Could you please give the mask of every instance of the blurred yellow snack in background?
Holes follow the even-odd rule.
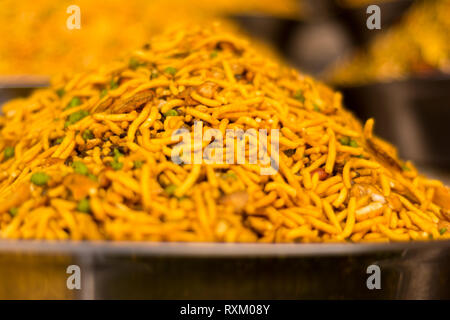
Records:
[[[331,78],[333,83],[342,84],[364,83],[376,81],[385,81],[407,77],[413,75],[427,74],[431,72],[437,72],[450,73],[450,0],[445,0],[428,1],[420,1],[411,8],[400,23],[375,39],[366,50],[358,53],[351,59],[336,68]]]
[[[59,73],[61,69],[68,70],[78,70],[121,55],[120,48],[138,47],[151,35],[162,30],[164,26],[182,22],[195,22],[242,12],[258,12],[281,16],[296,15],[299,11],[299,1],[289,0],[272,1],[264,0],[249,0],[245,1],[229,0],[208,1],[204,0],[154,0],[150,1],[140,0],[123,1],[115,0],[90,1],[86,0],[68,1],[51,1],[47,0],[21,1],[5,0],[0,2],[0,18],[2,22],[0,33],[0,74],[40,74],[45,75]],[[70,5],[80,6],[81,16],[81,29],[68,30],[66,22],[70,15],[66,11]]]

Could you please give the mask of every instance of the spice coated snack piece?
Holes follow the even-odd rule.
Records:
[[[4,106],[0,122],[0,238],[96,240],[262,242],[372,242],[449,239],[449,193],[441,182],[421,176],[412,164],[398,159],[395,148],[371,134],[374,123],[371,119],[363,126],[341,105],[341,95],[313,79],[264,56],[245,38],[218,23],[169,30],[153,39],[126,59],[69,77],[55,78],[52,87],[35,91],[30,98],[12,100]],[[279,170],[273,175],[260,175],[260,164],[175,164],[171,157],[174,144],[172,134],[181,127],[194,133],[194,121],[202,121],[204,130],[214,128],[223,133],[228,129],[279,129]],[[213,141],[205,141],[201,147],[205,148]]]

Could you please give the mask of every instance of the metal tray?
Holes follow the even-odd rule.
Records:
[[[0,242],[0,299],[7,299],[450,299],[450,241],[380,244],[231,244],[213,243],[144,243],[4,241]],[[65,272],[69,265],[78,265],[81,271],[81,290],[69,290],[65,284],[70,275]],[[368,276],[367,267],[371,265],[379,265],[381,272],[381,290],[368,290],[366,283]]]

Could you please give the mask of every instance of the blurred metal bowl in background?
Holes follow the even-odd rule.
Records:
[[[286,52],[289,44],[292,40],[292,35],[295,29],[304,23],[300,19],[276,17],[275,16],[253,13],[245,14],[234,15],[230,18],[252,36],[264,41],[272,45],[282,53]]]
[[[398,147],[400,155],[406,159],[410,159],[421,165],[429,165],[446,170],[450,169],[450,145],[449,141],[450,117],[450,76],[439,75],[429,77],[400,80],[387,83],[377,83],[358,86],[337,88],[343,92],[344,105],[355,113],[360,119],[365,120],[371,117],[376,119],[375,132]]]
[[[28,96],[34,89],[42,87],[48,86],[50,81],[48,76],[28,75],[6,76],[0,76],[0,108],[7,101],[15,98],[24,97]]]
[[[307,73],[315,76],[320,74],[340,57],[348,53],[351,43],[348,36],[339,21],[334,20],[328,17],[314,21],[283,18],[257,14],[243,14],[233,16],[232,19],[250,35],[271,45],[292,65]]]

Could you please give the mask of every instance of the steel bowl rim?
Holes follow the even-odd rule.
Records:
[[[67,255],[128,255],[132,254],[145,256],[200,257],[288,257],[315,256],[319,257],[328,256],[362,255],[367,254],[389,252],[398,252],[408,250],[417,250],[424,251],[432,249],[450,249],[450,240],[395,243],[318,243],[306,244],[300,243],[296,244],[254,243],[205,243],[195,242],[191,243],[149,242],[130,242],[94,241],[66,241],[12,240],[0,240],[0,252],[52,255],[56,254]]]

